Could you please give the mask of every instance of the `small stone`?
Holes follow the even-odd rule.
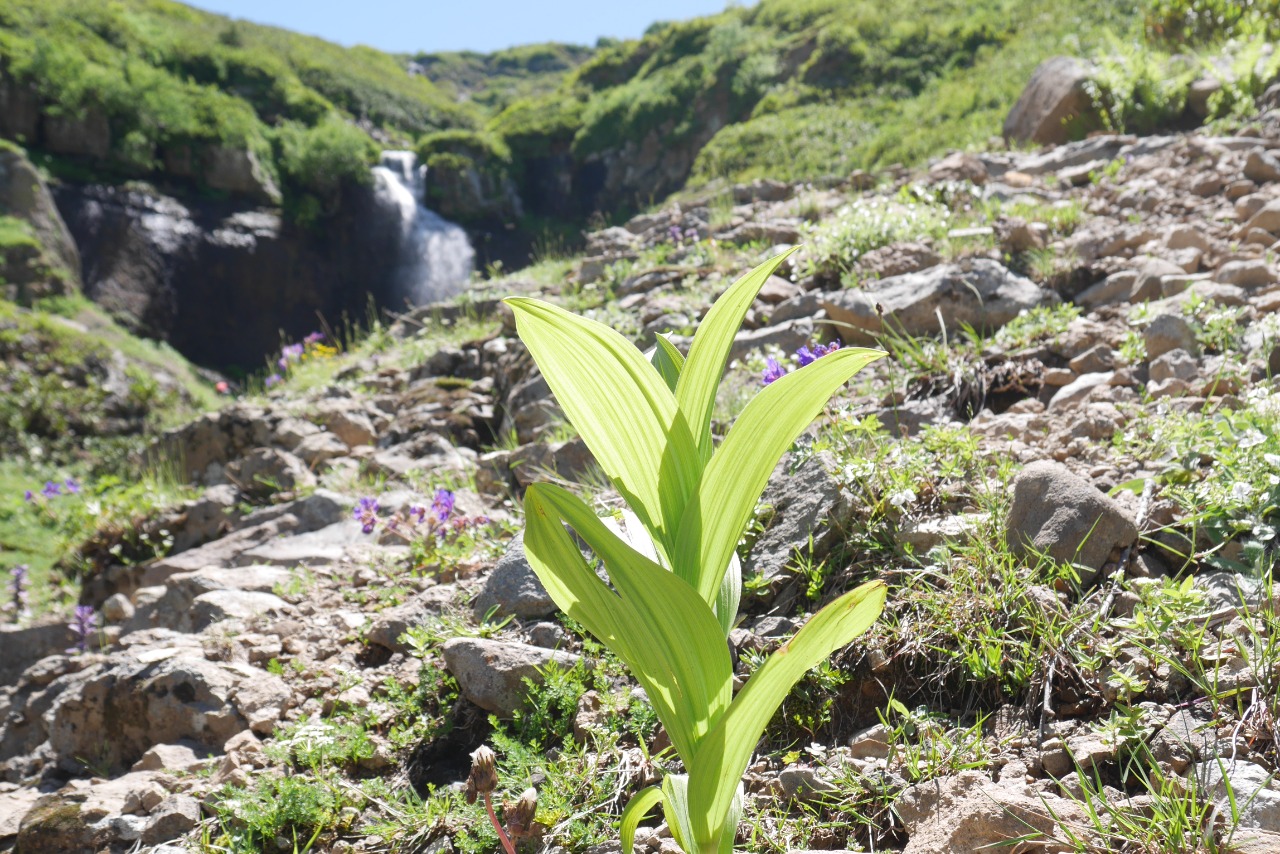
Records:
[[[135,610],[134,606],[127,596],[122,593],[116,593],[106,599],[102,606],[102,613],[105,620],[111,623],[126,622],[134,617]]]
[[[165,800],[152,812],[151,817],[142,834],[143,844],[152,845],[178,838],[196,827],[202,817],[199,803],[192,797],[185,795],[173,795]]]
[[[1148,360],[1155,359],[1175,349],[1181,349],[1192,354],[1198,354],[1200,350],[1193,331],[1185,319],[1175,314],[1162,314],[1152,320],[1143,332]]]

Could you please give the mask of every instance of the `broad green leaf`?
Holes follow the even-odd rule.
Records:
[[[517,328],[557,400],[606,474],[657,540],[661,552],[669,556],[681,512],[696,483],[698,474],[696,446],[672,393],[637,348],[611,328],[535,299],[514,297],[504,300],[515,312]]]
[[[634,846],[634,836],[639,823],[648,812],[658,803],[662,801],[663,795],[662,790],[656,786],[650,786],[639,791],[630,800],[622,813],[619,830],[621,839],[621,849],[624,854],[632,854]]]
[[[713,449],[710,422],[718,389],[726,367],[734,338],[746,314],[762,286],[782,262],[800,247],[795,247],[760,265],[735,282],[715,303],[698,326],[676,389],[676,397],[704,464],[711,457]]]
[[[654,336],[656,342],[654,351],[651,357],[651,362],[658,371],[670,390],[674,393],[677,388],[679,377],[685,361],[683,356],[675,346],[663,335],[659,334]]]
[[[886,355],[883,351],[858,348],[837,350],[763,388],[743,410],[703,472],[696,491],[686,506],[671,557],[674,572],[694,585],[705,601],[713,602],[740,537],[777,462],[796,438],[818,415],[834,392],[867,364]],[[693,362],[691,358],[682,374],[681,383],[688,376]]]
[[[732,699],[732,665],[725,640],[713,612],[686,583],[630,547],[604,524],[585,503],[564,489],[547,484],[533,484],[526,493],[526,556],[556,605],[587,628],[622,658],[642,686],[681,757],[694,757],[698,741],[722,715]],[[605,564],[616,594],[587,565],[560,521],[567,522]]]
[[[816,614],[754,673],[709,734],[700,741],[694,761],[689,767],[696,769],[690,778],[688,813],[695,839],[700,843],[711,843],[717,835],[716,817],[725,815],[730,806],[732,792],[727,781],[740,781],[763,730],[795,683],[811,668],[867,630],[882,611],[887,592],[884,582],[873,580],[838,598]]]

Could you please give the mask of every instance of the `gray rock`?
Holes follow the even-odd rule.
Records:
[[[1261,259],[1230,261],[1218,268],[1214,275],[1214,281],[1247,289],[1259,288],[1273,284],[1276,280],[1276,275],[1270,264]]]
[[[277,424],[272,435],[274,444],[292,452],[304,439],[322,431],[320,427],[313,423],[304,419],[293,417],[286,417]]]
[[[300,441],[292,451],[310,467],[315,468],[330,460],[346,456],[349,451],[347,444],[331,432],[321,431],[307,436]]]
[[[515,643],[479,638],[455,638],[445,643],[442,650],[446,666],[458,681],[463,696],[477,706],[503,717],[509,717],[522,707],[527,695],[526,679],[541,685],[545,668],[552,663],[564,668],[573,667],[580,659],[578,655]]]
[[[791,352],[811,342],[815,334],[815,324],[811,318],[797,318],[757,329],[740,331],[735,337],[730,352],[730,359],[740,359],[767,346],[776,346],[787,352]]]
[[[264,615],[281,616],[291,610],[288,603],[271,593],[236,590],[215,590],[196,597],[192,604],[191,619],[193,630],[199,632],[218,622],[227,619],[245,620]]]
[[[1100,125],[1086,87],[1090,74],[1090,67],[1076,58],[1060,56],[1046,60],[1037,68],[1004,122],[1003,135],[1008,140],[1041,144],[1062,144],[1072,138],[1074,132],[1082,134]]]
[[[939,314],[950,332],[955,333],[964,322],[981,331],[991,332],[1003,326],[1024,310],[1058,303],[1057,296],[989,259],[973,259],[963,263],[940,265],[919,272],[888,278],[867,289],[838,291],[824,295],[823,307],[845,340],[871,337],[883,333],[882,318],[876,307],[882,307],[889,327],[911,335],[927,335],[940,333]]]
[[[1080,405],[1088,401],[1096,389],[1110,387],[1116,377],[1116,372],[1112,371],[1097,373],[1085,374],[1062,386],[1054,394],[1047,405],[1047,409],[1052,412]]]
[[[291,491],[316,486],[316,478],[301,459],[291,453],[273,448],[258,448],[243,458],[227,465],[226,474],[246,493],[258,498],[265,498],[281,491]]]
[[[174,545],[170,553],[177,554],[222,536],[231,526],[240,496],[238,490],[230,484],[222,484],[208,488],[201,497],[185,505],[183,522],[170,528],[174,538]]]
[[[1160,382],[1172,378],[1184,380],[1191,380],[1199,374],[1199,362],[1185,350],[1179,348],[1167,352],[1150,362],[1150,379],[1154,382]]]
[[[1075,302],[1087,308],[1094,308],[1128,298],[1136,282],[1138,274],[1132,270],[1123,270],[1107,276],[1104,280],[1089,287],[1075,298]]]
[[[550,616],[559,610],[535,574],[526,557],[521,533],[511,539],[503,555],[487,578],[481,591],[475,600],[474,613],[477,619],[481,619],[492,609],[496,607],[498,616],[512,615],[520,619],[535,619]]]
[[[187,632],[193,630],[193,604],[198,597],[216,591],[245,591],[269,594],[280,586],[289,583],[291,573],[283,568],[259,565],[228,567],[209,566],[193,572],[175,574],[168,578],[158,599],[141,602],[134,617],[126,626],[127,631],[158,627]]]
[[[828,456],[819,454],[811,457],[796,468],[796,459],[788,454],[772,475],[761,500],[772,509],[768,526],[755,542],[743,567],[744,575],[759,574],[770,583],[770,589],[778,587],[787,574],[787,566],[798,549],[808,549],[811,537],[815,559],[822,559],[840,538],[852,511],[852,502],[831,473],[836,463]]]
[[[1192,354],[1199,354],[1200,350],[1193,330],[1184,318],[1176,314],[1161,314],[1154,318],[1148,325],[1143,333],[1148,361],[1155,359],[1171,351],[1180,349]]]
[[[452,604],[457,594],[455,585],[434,585],[402,604],[379,612],[366,633],[369,642],[396,652],[409,652],[409,646],[401,642],[401,637],[409,628],[424,624],[429,618],[439,615]]]
[[[1276,784],[1274,775],[1261,766],[1248,761],[1220,757],[1198,763],[1195,767],[1195,777],[1211,795],[1224,815],[1232,815],[1232,797],[1238,810],[1238,827],[1256,829],[1269,832],[1280,832],[1280,788]]]
[[[197,753],[199,746],[187,743],[157,745],[147,750],[131,769],[133,771],[185,771],[205,761],[208,751],[202,749]]]
[[[342,560],[351,548],[373,544],[373,536],[364,534],[359,522],[350,518],[307,533],[278,538],[253,547],[236,556],[235,562],[241,564],[268,564],[288,567],[303,565],[316,566],[333,564]]]
[[[105,620],[112,623],[126,622],[132,618],[135,612],[134,604],[123,593],[116,593],[106,599],[102,606],[102,613]]]
[[[175,839],[194,829],[201,819],[201,810],[199,802],[194,798],[187,795],[178,794],[169,797],[153,810],[140,837],[144,845],[153,845]]]
[[[1246,234],[1255,229],[1259,229],[1274,235],[1280,235],[1280,200],[1266,202],[1255,209],[1256,202],[1263,201],[1262,197],[1249,196],[1242,199],[1237,203],[1237,212],[1247,214],[1248,219],[1240,229],[1242,233]]]
[[[785,798],[803,798],[819,794],[836,791],[837,787],[829,781],[822,779],[813,767],[793,765],[785,768],[779,773],[778,782]]]
[[[1010,548],[1030,559],[1043,552],[1059,562],[1069,562],[1094,570],[1101,569],[1114,548],[1129,545],[1137,539],[1138,531],[1133,521],[1119,505],[1088,482],[1059,463],[1043,461],[1030,464],[1014,480],[1013,497],[1007,522],[1006,539]]]
[[[1280,160],[1264,149],[1260,148],[1254,148],[1248,153],[1243,171],[1245,177],[1258,183],[1265,183],[1280,180]]]

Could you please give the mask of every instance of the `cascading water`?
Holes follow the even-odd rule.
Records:
[[[426,166],[418,166],[414,152],[389,150],[382,152],[380,165],[373,168],[378,204],[396,213],[401,229],[399,260],[395,274],[397,293],[414,305],[436,301],[460,292],[466,285],[472,273],[475,253],[463,229],[423,206]]]

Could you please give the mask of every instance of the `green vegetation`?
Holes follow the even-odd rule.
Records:
[[[345,49],[318,39],[208,14],[168,0],[129,0],[108,4],[84,0],[3,0],[0,4],[0,75],[34,92],[46,117],[43,140],[27,139],[27,144],[89,157],[95,174],[124,178],[160,174],[206,183],[209,153],[218,147],[254,152],[266,177],[283,181],[287,207],[306,220],[333,207],[336,186],[354,177],[365,177],[374,150],[367,134],[350,123],[355,121],[403,141],[433,129],[474,124],[473,110],[458,105],[424,78],[410,76],[396,58],[365,47]],[[64,124],[77,141],[72,148],[50,139],[50,119]]]
[[[135,456],[158,430],[216,405],[216,396],[181,357],[166,346],[131,337],[84,298],[45,299],[30,311],[0,300],[0,456],[0,569],[29,564],[37,610],[73,592],[49,572],[56,563],[74,571],[76,549],[96,530],[107,536],[133,534],[133,522],[179,499],[185,493],[165,471],[138,472]],[[25,501],[26,490],[39,494],[46,481],[60,483],[70,478],[79,480],[81,492],[48,500]],[[164,544],[131,544],[153,553]]]
[[[518,99],[537,97],[551,93],[561,84],[565,76],[592,56],[593,50],[587,47],[557,43],[543,43],[518,46],[488,54],[467,51],[418,54],[413,59],[427,78],[444,92],[459,100],[469,100],[496,114]]]

